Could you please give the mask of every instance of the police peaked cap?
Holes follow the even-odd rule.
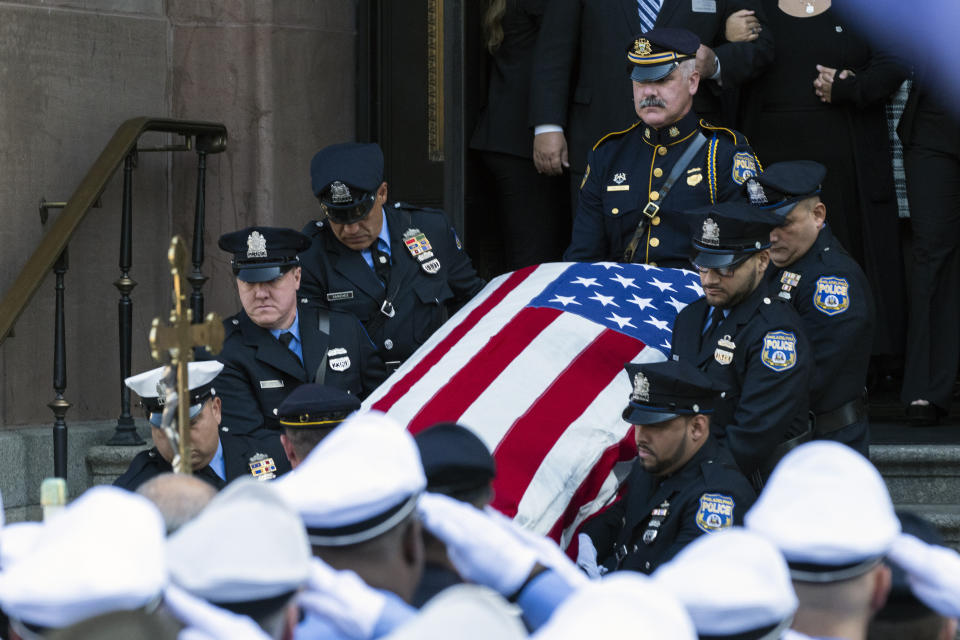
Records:
[[[297,254],[307,249],[311,243],[310,238],[292,229],[275,227],[254,226],[222,235],[219,239],[218,246],[223,250],[233,254],[231,263],[235,276],[242,281],[254,283],[274,280],[292,267],[300,265]]]
[[[311,162],[311,178],[313,193],[319,200],[324,213],[334,222],[348,224],[358,221],[367,215],[373,206],[378,188],[383,183],[384,157],[380,146],[375,143],[342,143],[326,147],[315,154]]]
[[[492,455],[482,440],[469,429],[454,423],[438,423],[416,435],[415,439],[421,458],[428,485],[428,491],[448,494],[478,488],[490,482],[495,477],[495,464]]]
[[[351,414],[360,409],[361,403],[354,395],[335,387],[312,383],[300,385],[285,398],[278,408],[278,416],[280,424],[285,427],[298,429],[321,428],[331,428],[342,422]]]
[[[700,41],[697,35],[685,29],[669,28],[655,28],[648,32],[638,35],[627,48],[627,61],[632,64],[631,79],[640,82],[652,82],[665,78],[684,60],[694,58],[700,45]]]
[[[685,361],[668,360],[652,363],[628,363],[624,365],[632,387],[629,403],[621,415],[625,421],[632,424],[655,424],[666,421],[681,415],[708,414],[712,412],[716,402],[725,388],[711,379],[694,366]]]
[[[745,195],[753,205],[759,208],[772,211],[781,216],[786,216],[797,202],[819,194],[827,171],[825,166],[815,161],[800,160],[775,163],[766,168],[764,172],[747,180],[743,187]]]
[[[689,213],[692,226],[693,263],[700,268],[721,268],[735,265],[753,253],[769,248],[771,243],[769,236],[771,231],[784,221],[772,211],[763,210],[741,201],[731,201],[719,203],[693,210]]]

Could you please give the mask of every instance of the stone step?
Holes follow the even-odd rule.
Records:
[[[960,505],[901,504],[896,504],[897,509],[912,512],[926,519],[936,526],[950,546],[960,551]]]
[[[960,445],[946,444],[887,444],[870,446],[870,459],[883,475],[895,504],[956,505],[960,496]]]

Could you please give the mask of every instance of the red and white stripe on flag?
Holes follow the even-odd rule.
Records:
[[[613,500],[636,452],[630,427],[620,416],[632,389],[623,363],[662,360],[668,352],[673,320],[679,310],[702,295],[697,275],[687,271],[617,263],[550,263],[499,276],[447,322],[364,402],[364,408],[383,411],[415,433],[440,421],[455,421],[474,430],[493,452],[497,466],[494,507],[535,532],[550,535],[566,546],[579,524]]]

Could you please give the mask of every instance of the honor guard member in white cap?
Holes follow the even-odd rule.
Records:
[[[636,262],[676,268],[688,266],[689,231],[683,211],[731,199],[742,199],[740,185],[760,171],[760,165],[742,133],[711,125],[700,119],[691,107],[701,79],[695,61],[700,39],[685,29],[657,28],[637,36],[628,46],[626,56],[631,72],[635,110],[640,119],[626,130],[606,134],[591,150],[575,213],[571,243],[564,255],[564,260]]]
[[[167,555],[171,582],[193,595],[234,613],[249,616],[273,639],[290,638],[298,616],[294,597],[308,579],[311,553],[303,524],[298,514],[279,497],[271,484],[242,479],[216,496],[199,516],[185,525],[167,541]],[[186,624],[190,624],[189,616],[177,616]]]
[[[260,439],[234,432],[230,423],[222,419],[226,412],[220,393],[222,364],[215,361],[189,362],[191,464],[194,475],[218,489],[234,479],[245,476],[253,476],[267,481],[291,469],[278,440]],[[161,426],[164,396],[164,388],[161,382],[164,368],[160,367],[125,379],[126,385],[140,396],[150,424],[154,447],[137,455],[126,472],[115,481],[114,485],[133,491],[145,482],[159,475],[173,471],[171,464],[175,451]]]
[[[357,397],[334,387],[312,383],[298,386],[278,407],[278,420],[282,429],[281,442],[292,467],[296,468],[322,439],[349,416],[360,409],[361,403]]]
[[[224,370],[217,381],[218,390],[224,399],[225,421],[232,430],[268,438],[277,438],[279,427],[277,416],[280,403],[299,385],[309,382],[334,386],[364,399],[386,376],[383,364],[367,334],[354,316],[322,305],[307,305],[299,290],[301,283],[301,268],[298,255],[310,245],[310,239],[291,229],[267,227],[250,227],[220,236],[219,248],[233,254],[232,265],[243,310],[224,321],[226,335],[222,350],[216,358],[224,364]]]
[[[304,269],[302,295],[312,302],[326,303],[333,309],[349,311],[362,321],[390,372],[415,351],[442,324],[447,317],[484,287],[445,213],[401,203],[388,204],[382,150],[377,144],[346,143],[328,146],[313,156],[310,169],[313,194],[318,198],[322,215],[302,229],[314,242],[301,258]]]
[[[585,524],[578,539],[581,546],[578,559],[588,568],[596,561],[608,570],[626,569],[650,573],[700,535],[721,530],[742,522],[743,516],[757,496],[727,450],[721,448],[710,432],[712,416],[722,388],[690,363],[669,360],[643,364],[627,363],[625,367],[633,388],[622,418],[633,426],[639,456],[627,481],[626,495],[617,503]]]
[[[693,266],[699,271],[704,297],[682,309],[675,320],[671,342],[673,358],[688,361],[728,388],[710,423],[713,433],[731,452],[737,463],[758,489],[777,461],[786,451],[810,438],[808,407],[810,379],[813,367],[812,354],[798,314],[784,299],[771,295],[761,283],[769,263],[770,232],[781,220],[772,213],[755,208],[747,202],[725,202],[689,213],[693,234]]]
[[[748,529],[765,537],[780,549],[788,563],[799,605],[793,624],[794,629],[813,638],[839,638],[858,640],[865,638],[869,621],[883,605],[890,588],[890,570],[883,562],[898,537],[900,526],[884,481],[880,474],[863,456],[844,445],[830,441],[818,441],[805,444],[788,453],[777,466],[753,508],[746,514],[745,523]]]
[[[93,487],[76,499],[54,518],[45,521],[33,546],[0,574],[0,604],[18,637],[30,640],[49,637],[51,632],[108,612],[140,610],[152,614],[156,614],[168,578],[164,545],[164,525],[161,516],[150,502],[141,496],[111,486]]]
[[[744,188],[753,205],[778,215],[782,222],[771,232],[770,265],[765,276],[771,295],[787,300],[797,309],[811,345],[814,367],[810,393],[810,410],[815,416],[813,438],[837,440],[868,456],[869,436],[865,388],[875,325],[875,315],[873,298],[864,272],[833,235],[826,221],[826,208],[819,195],[827,168],[813,160],[775,163],[763,173],[747,182]]]
[[[884,606],[870,622],[868,636],[869,640],[954,640],[957,629],[957,610],[945,610],[941,613],[918,597],[911,583],[917,580],[918,575],[911,575],[895,560],[901,556],[899,544],[895,543],[886,561],[892,572],[892,585],[890,593]],[[943,553],[949,554],[944,538],[934,525],[915,513],[897,510],[897,515],[901,523],[902,535],[898,541],[901,545],[905,536],[914,536],[912,547],[903,547],[903,551],[909,554],[911,569],[917,574],[917,565],[925,565],[930,573],[954,573],[954,584],[960,585],[959,566],[960,560],[953,551],[953,562],[943,562]],[[960,609],[960,593],[938,588],[939,594],[955,601],[955,609]],[[916,547],[924,544],[938,551],[937,555],[929,554],[930,563],[923,556],[928,555],[925,551],[917,552]],[[925,596],[929,595],[920,587],[920,592]],[[930,600],[935,607],[938,602]]]
[[[715,640],[779,640],[789,628],[798,605],[786,563],[780,551],[763,537],[740,527],[734,527],[715,534],[698,538],[653,574],[653,581],[678,598],[691,616],[699,637]]]

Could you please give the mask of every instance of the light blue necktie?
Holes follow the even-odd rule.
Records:
[[[656,19],[662,5],[662,0],[638,0],[638,14],[643,27],[644,32],[648,32],[653,29]]]

